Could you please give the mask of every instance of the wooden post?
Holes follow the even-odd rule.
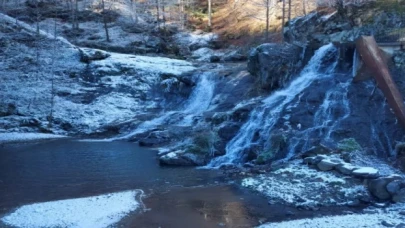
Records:
[[[385,59],[378,46],[373,36],[361,36],[356,42],[356,46],[357,50],[360,55],[362,60],[367,68],[369,69],[376,81],[378,86],[382,91],[394,113],[403,126],[405,128],[405,108],[402,96],[397,87],[389,72]]]

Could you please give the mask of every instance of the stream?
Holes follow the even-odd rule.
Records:
[[[212,170],[189,168],[160,167],[156,158],[156,151],[139,147],[133,143],[117,141],[111,142],[89,142],[70,139],[54,140],[23,143],[4,144],[0,148],[0,218],[21,206],[34,203],[85,197],[130,190],[141,189],[144,193],[143,201],[145,209],[141,212],[138,210],[130,214],[117,224],[121,227],[218,227],[224,226],[233,227],[237,224],[241,227],[251,227],[259,224],[259,220],[266,216],[284,216],[283,209],[273,215],[268,213],[274,206],[268,205],[266,199],[242,189],[231,183],[217,170]],[[6,226],[0,222],[0,227]]]

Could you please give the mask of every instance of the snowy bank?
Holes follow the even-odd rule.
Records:
[[[311,208],[320,206],[347,205],[353,204],[353,202],[357,202],[359,198],[369,197],[369,194],[361,181],[353,178],[343,176],[330,172],[320,172],[316,170],[300,164],[298,160],[290,164],[286,167],[275,171],[271,173],[264,174],[254,177],[245,178],[242,182],[242,186],[246,187],[263,194],[269,198],[273,202],[284,203],[289,205],[307,208]]]
[[[67,137],[65,136],[51,134],[37,133],[18,133],[14,132],[16,133],[0,133],[0,142],[10,142],[21,141],[36,140],[45,139],[60,138]]]
[[[259,228],[289,228],[293,227],[308,228],[322,228],[339,227],[344,228],[373,227],[393,227],[397,225],[397,227],[403,227],[404,220],[399,213],[402,213],[397,210],[394,210],[385,212],[378,210],[373,213],[367,214],[354,214],[335,216],[329,216],[317,218],[309,219],[303,219],[288,221],[277,223],[269,223],[259,226]]]
[[[103,60],[93,62],[92,66],[96,68],[100,71],[104,71],[106,73],[119,73],[126,69],[138,70],[145,73],[166,74],[180,75],[180,74],[191,71],[196,69],[190,62],[182,60],[173,59],[162,57],[156,57],[142,56],[126,54],[112,53],[108,53],[112,55],[108,58]]]
[[[76,227],[80,228],[95,227],[108,227],[119,221],[130,212],[134,211],[141,205],[136,201],[136,197],[141,191],[125,191],[127,192],[122,192],[84,198],[72,199],[49,202],[41,203],[37,203],[20,207],[14,212],[2,218],[1,221],[8,225],[19,227],[28,227],[32,228],[39,227]]]

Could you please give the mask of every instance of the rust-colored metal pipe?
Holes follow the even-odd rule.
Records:
[[[375,40],[373,36],[361,36],[356,42],[356,47],[359,54],[366,67],[369,69],[376,81],[378,86],[382,91],[397,118],[405,129],[405,107],[403,102],[403,98],[390,74],[389,70],[384,57]]]

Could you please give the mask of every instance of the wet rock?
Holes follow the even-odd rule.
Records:
[[[223,126],[219,128],[218,133],[219,137],[224,140],[227,141],[228,141],[234,137],[238,132],[241,126],[237,123],[232,123],[231,121],[231,123],[223,125]]]
[[[400,215],[404,215],[405,217],[405,211],[400,211],[399,213]]]
[[[405,228],[405,223],[401,223],[395,226],[397,228]]]
[[[159,160],[160,165],[177,166],[200,166],[206,164],[204,157],[199,155],[190,153],[186,153],[183,151],[174,151],[160,157]]]
[[[167,131],[152,131],[147,137],[140,139],[138,143],[140,145],[138,146],[151,147],[156,146],[169,142],[170,140],[169,132]]]
[[[263,44],[254,49],[250,54],[248,60],[248,71],[257,78],[258,83],[262,89],[272,90],[283,87],[287,83],[290,81],[291,77],[301,69],[302,65],[301,58],[302,48],[298,46],[290,44],[286,44],[266,43],[268,44]]]
[[[352,173],[352,175],[359,178],[363,178],[370,179],[379,177],[379,171],[377,169],[370,167],[360,167],[362,168],[355,169]]]
[[[335,162],[334,162],[328,159],[324,159],[320,161],[317,165],[318,169],[322,171],[328,171],[332,170],[338,165],[340,164]]]
[[[381,200],[388,200],[391,198],[391,194],[389,193],[387,189],[387,185],[391,182],[400,178],[401,177],[395,176],[390,176],[386,177],[381,177],[377,179],[371,180],[368,183],[368,189],[373,196]]]

